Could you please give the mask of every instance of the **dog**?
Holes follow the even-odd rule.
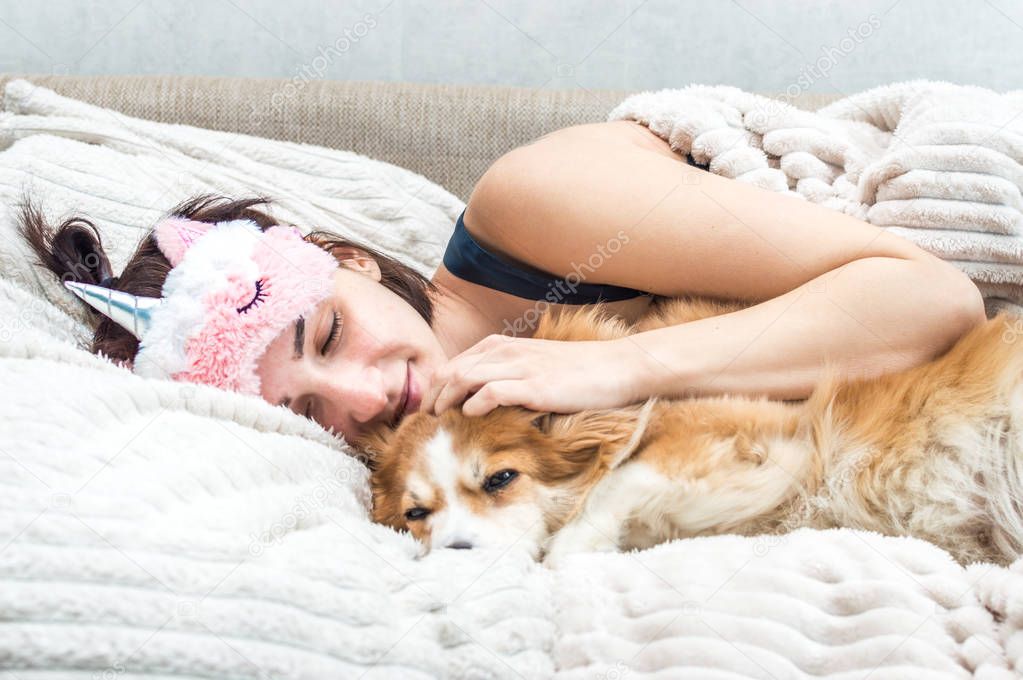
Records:
[[[414,413],[395,430],[374,431],[360,445],[370,460],[374,520],[411,534],[430,549],[508,548],[516,544],[552,565],[577,552],[641,549],[672,539],[726,533],[749,535],[784,533],[800,527],[847,527],[925,539],[950,552],[958,561],[1012,562],[1023,549],[1023,320],[1003,312],[967,333],[945,354],[923,365],[869,379],[842,380],[830,364],[808,399],[792,401],[733,395],[679,399],[656,398],[625,407],[564,414],[532,412],[519,407],[500,407],[483,416],[465,417],[454,407],[439,415]],[[592,305],[542,317],[534,337],[570,341],[610,339],[741,309],[742,305],[695,298],[667,298],[635,326]]]

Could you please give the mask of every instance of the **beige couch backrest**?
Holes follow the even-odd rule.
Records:
[[[267,80],[178,76],[41,76],[0,75],[0,86],[13,77],[24,77],[61,94],[149,120],[184,124],[349,150],[414,170],[441,185],[466,201],[477,179],[498,156],[558,128],[600,120],[630,92],[586,89],[561,90],[469,85],[440,85],[391,82]],[[792,103],[813,110],[837,98],[831,95],[803,95]]]

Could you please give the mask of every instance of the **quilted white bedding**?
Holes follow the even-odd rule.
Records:
[[[413,540],[367,521],[366,471],[338,441],[307,420],[252,397],[137,377],[79,348],[90,335],[71,296],[30,267],[8,212],[0,224],[0,484],[0,678],[560,678],[597,679],[650,678],[1009,679],[1023,670],[1023,561],[1009,569],[981,563],[964,568],[929,543],[846,530],[800,531],[782,537],[716,537],[679,541],[636,553],[575,555],[556,572],[514,552],[438,551],[420,560]],[[145,227],[181,198],[203,189],[240,195],[256,189],[280,198],[280,217],[361,236],[430,273],[461,207],[460,201],[420,176],[354,154],[135,120],[16,81],[8,85],[0,128],[0,187],[7,210],[28,190],[53,214],[73,209],[97,219],[117,272]]]
[[[699,85],[634,94],[619,104],[608,118],[637,120],[670,143],[671,147],[720,175],[820,204],[879,226],[958,266],[975,282],[985,299],[989,317],[1003,309],[1023,314],[1023,123],[1023,89],[1000,93],[983,88],[922,79],[873,88],[844,98],[814,112],[801,110],[784,102],[726,86]]]

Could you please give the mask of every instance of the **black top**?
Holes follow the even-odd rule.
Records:
[[[618,301],[652,294],[640,290],[614,285],[586,283],[581,280],[584,275],[577,272],[576,276],[556,277],[535,269],[527,269],[522,265],[486,250],[473,238],[464,226],[464,209],[456,223],[454,231],[447,245],[443,258],[443,264],[452,274],[461,279],[523,298],[535,300],[545,300],[557,304],[583,304]]]

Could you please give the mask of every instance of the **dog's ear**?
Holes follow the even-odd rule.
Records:
[[[531,425],[543,434],[550,434],[554,418],[556,414],[552,413],[543,413],[531,419]]]
[[[355,457],[365,464],[372,472],[379,469],[385,457],[395,433],[393,429],[386,427],[382,427],[377,429],[373,429],[362,435],[351,443],[355,452]]]
[[[357,439],[358,456],[370,470],[370,487],[372,502],[372,517],[375,522],[384,524],[401,530],[406,527],[400,515],[401,489],[400,457],[393,444],[395,431],[389,428],[383,428],[379,430],[373,430]]]
[[[558,456],[569,469],[574,468],[576,474],[590,467],[612,469],[618,466],[638,449],[649,424],[656,401],[655,397],[641,404],[611,409],[588,410],[570,414],[544,414],[546,433],[554,443],[554,449]]]

